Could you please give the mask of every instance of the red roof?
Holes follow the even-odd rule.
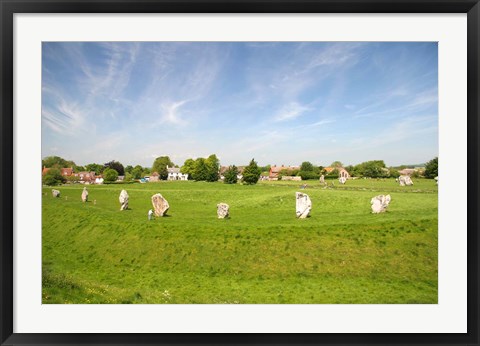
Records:
[[[73,173],[73,168],[62,168],[61,171],[62,176],[71,176]]]
[[[346,169],[342,167],[325,167],[324,169],[327,173],[331,173],[333,170],[337,169],[339,172],[346,171]],[[348,174],[348,171],[347,172]]]
[[[60,171],[62,176],[71,176],[73,173],[73,168],[61,168]],[[42,170],[42,175],[46,174],[51,168],[46,168],[45,166]]]
[[[270,172],[273,173],[278,173],[282,171],[282,170],[286,170],[288,171],[292,170],[296,170],[300,169],[300,166],[285,166],[281,165],[283,166],[271,166]]]

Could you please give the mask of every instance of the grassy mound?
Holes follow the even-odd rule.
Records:
[[[349,180],[346,185],[324,188],[316,182],[307,182],[306,190],[300,190],[301,182],[262,182],[253,186],[198,182],[165,182],[142,184],[89,186],[89,202],[81,203],[81,185],[60,186],[61,198],[52,198],[49,188],[45,188],[42,207],[43,287],[43,303],[180,303],[184,304],[203,303],[343,303],[437,303],[437,263],[438,195],[434,181],[418,179],[411,187],[401,187],[393,180]],[[166,217],[148,221],[147,212],[152,208],[150,198],[154,193],[161,193],[171,205]],[[313,203],[311,217],[301,220],[295,218],[295,190],[308,193]],[[387,213],[371,214],[370,199],[377,194],[391,194],[392,200]],[[216,203],[229,203],[231,219],[216,219]],[[121,211],[118,197],[123,188],[130,194],[129,210]]]

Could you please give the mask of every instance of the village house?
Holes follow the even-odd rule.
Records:
[[[167,180],[172,181],[181,180],[183,181],[188,180],[188,174],[183,174],[181,173],[179,168],[173,167],[168,167],[167,165],[167,174],[168,172]],[[154,172],[148,177],[144,177],[146,181],[151,182],[157,182],[160,180],[160,176],[158,172]]]
[[[330,174],[333,170],[337,169],[337,170],[339,173],[339,178],[343,178],[350,179],[350,175],[346,169],[342,167],[326,167],[324,169],[327,174]]]
[[[77,181],[81,183],[93,184],[98,183],[103,183],[103,179],[101,175],[96,175],[95,171],[89,171],[91,172],[86,171],[75,173],[73,170],[73,166],[69,168],[60,168],[60,174],[66,178],[71,178],[72,183],[73,182]],[[44,175],[52,168],[43,167],[42,171],[42,175]]]
[[[227,170],[228,170],[230,166],[221,166],[219,172],[220,180],[224,181],[225,177],[224,175]],[[245,168],[245,166],[236,166],[238,172],[237,177],[238,180],[242,180],[243,178],[243,172]]]
[[[180,180],[184,181],[188,180],[188,174],[184,174],[180,172],[180,168],[174,167],[168,167],[167,165],[167,169],[168,175],[167,180],[171,181],[176,180]]]
[[[269,180],[278,180],[279,176],[283,170],[284,171],[288,172],[285,174],[290,175],[288,174],[295,170],[300,170],[300,166],[286,166],[282,165],[280,166],[272,165],[269,172]]]
[[[402,175],[410,175],[414,173],[415,171],[415,169],[411,168],[406,168],[401,170],[398,172]]]
[[[146,180],[149,182],[158,182],[160,177],[159,173],[158,172],[154,172],[149,176],[151,177],[144,177],[149,179]]]
[[[423,167],[416,167],[414,168],[406,168],[399,171],[400,175],[406,175],[411,176],[416,173],[422,175],[424,174],[425,168]]]
[[[73,167],[69,167],[71,168],[62,168],[60,169],[61,175],[65,177],[69,177],[72,176],[73,172]],[[52,168],[47,168],[44,166],[42,170],[42,175],[44,175]]]
[[[86,183],[91,184],[95,183],[95,181],[97,177],[95,171],[89,171],[91,172],[84,171],[82,172],[74,173],[73,176],[78,177],[80,183]]]

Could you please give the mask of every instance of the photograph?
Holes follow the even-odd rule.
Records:
[[[298,41],[46,41],[41,44],[41,157],[31,178],[42,182],[41,216],[42,304],[438,304],[438,221],[439,151],[438,42]]]

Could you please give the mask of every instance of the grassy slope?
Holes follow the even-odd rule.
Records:
[[[394,181],[356,180],[334,189],[323,189],[315,182],[309,182],[306,191],[312,199],[313,209],[310,218],[302,220],[295,219],[295,191],[300,191],[298,182],[267,182],[252,186],[197,182],[165,182],[145,184],[89,186],[90,202],[83,204],[80,197],[82,186],[60,186],[61,198],[52,198],[49,187],[44,189],[43,204],[43,303],[437,303],[437,240],[438,200],[437,189],[432,180],[418,180],[413,187],[399,187]],[[169,216],[148,222],[146,213],[151,207],[150,196],[161,192],[170,204]],[[393,198],[387,213],[376,215],[370,213],[370,200],[374,195],[390,193]],[[219,201],[229,203],[232,218],[226,220],[216,219],[216,205]],[[118,198],[122,187],[130,194],[130,210],[120,212]]]

